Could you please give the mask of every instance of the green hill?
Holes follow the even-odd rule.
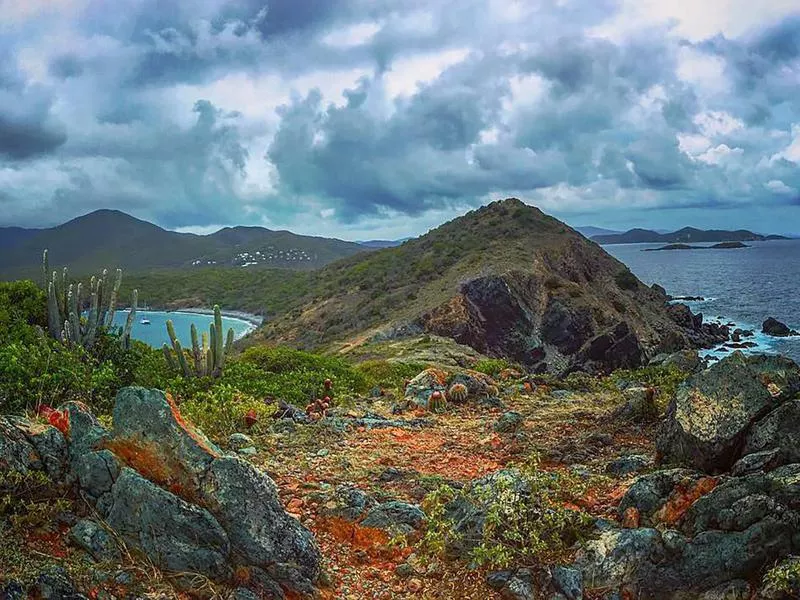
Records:
[[[333,262],[315,275],[309,294],[292,302],[293,310],[268,322],[256,335],[256,340],[287,343],[306,348],[324,348],[345,351],[368,342],[426,333],[448,337],[488,355],[508,357],[536,368],[560,371],[588,363],[602,368],[637,365],[654,352],[702,343],[700,334],[677,325],[667,308],[664,290],[642,285],[623,264],[565,224],[515,199],[492,203],[398,246]]]
[[[75,273],[90,273],[109,266],[119,267],[130,273],[167,268],[196,268],[212,266],[233,266],[239,268],[267,267],[303,270],[318,268],[335,260],[367,250],[358,244],[339,240],[297,235],[287,231],[275,231],[257,227],[242,227],[226,228],[210,235],[199,235],[169,231],[119,211],[98,210],[53,228],[34,230],[7,228],[0,230],[2,253],[0,257],[0,275],[9,278],[24,276],[37,276],[43,249],[48,247],[53,264],[69,266]]]

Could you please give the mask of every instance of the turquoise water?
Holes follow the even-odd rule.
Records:
[[[176,335],[184,347],[191,348],[191,336],[190,332],[191,324],[194,323],[198,330],[198,334],[209,331],[209,326],[213,321],[213,315],[209,315],[183,312],[172,312],[144,310],[137,310],[132,330],[132,337],[154,347],[160,347],[165,343],[170,343],[166,328],[166,321],[172,319],[175,329]],[[240,319],[229,317],[223,317],[223,328],[226,333],[229,328],[233,328],[237,339],[241,337],[253,329],[252,324]],[[120,310],[115,313],[114,324],[118,326],[124,325],[128,316],[128,310]],[[145,325],[140,322],[142,318],[150,319],[151,324]]]

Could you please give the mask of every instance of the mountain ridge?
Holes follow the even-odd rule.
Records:
[[[163,268],[181,268],[224,265],[241,267],[264,266],[294,269],[309,269],[318,268],[333,261],[368,249],[353,242],[312,236],[302,236],[288,231],[244,226],[228,227],[207,235],[171,231],[118,210],[100,209],[75,218],[55,227],[42,229],[0,228],[0,246],[4,251],[0,259],[0,274],[7,277],[30,276],[39,268],[43,249],[49,249],[52,260],[70,267],[75,273],[89,273],[112,264],[132,273]]]
[[[654,243],[663,243],[667,244],[678,243],[721,242],[734,242],[780,240],[791,239],[785,236],[757,234],[751,231],[742,229],[736,230],[704,230],[692,227],[685,227],[673,232],[665,233],[639,228],[634,228],[622,233],[597,235],[591,236],[592,240],[600,244]]]

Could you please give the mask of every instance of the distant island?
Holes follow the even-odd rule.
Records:
[[[655,231],[644,229],[632,229],[624,233],[614,234],[594,235],[589,238],[593,241],[600,244],[659,243],[674,244],[763,241],[774,240],[785,240],[790,238],[778,235],[761,235],[748,230],[703,230],[687,227],[671,233],[659,233]]]
[[[645,252],[672,250],[692,250],[715,249],[731,249],[748,248],[749,246],[740,242],[722,242],[709,246],[695,246],[684,244],[670,244],[657,248],[652,248],[644,249]]]

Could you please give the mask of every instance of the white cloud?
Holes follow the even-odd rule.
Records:
[[[798,193],[795,189],[787,185],[781,180],[769,180],[765,185],[766,188],[778,194],[788,195]]]
[[[730,134],[740,129],[744,128],[744,124],[741,120],[734,117],[728,113],[723,111],[705,111],[695,116],[694,123],[698,125],[704,135],[712,138],[717,136]]]
[[[323,43],[332,46],[343,48],[353,47],[362,45],[370,41],[381,28],[380,23],[370,22],[365,22],[338,29],[325,36],[322,40]]]
[[[431,82],[440,76],[447,68],[459,63],[465,59],[470,52],[469,48],[456,48],[437,53],[425,54],[397,60],[392,65],[391,70],[384,74],[383,78],[387,95],[392,99],[402,96],[409,96],[414,94],[419,86]]]
[[[731,148],[725,144],[721,144],[715,147],[710,148],[696,157],[698,160],[707,164],[720,165],[724,165],[730,161],[742,156],[745,151],[741,148]]]

